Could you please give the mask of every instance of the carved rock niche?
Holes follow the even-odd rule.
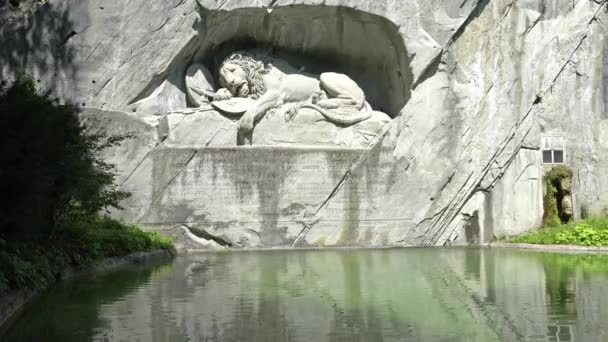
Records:
[[[365,12],[343,7],[295,5],[275,8],[271,10],[260,8],[239,9],[228,11],[212,11],[201,8],[201,40],[200,47],[194,56],[193,62],[202,62],[215,73],[223,59],[232,52],[254,48],[265,48],[270,49],[291,64],[312,73],[333,72],[346,74],[356,82],[364,91],[369,102],[374,109],[384,112],[395,118],[409,99],[412,82],[408,54],[398,27],[386,18]]]
[[[163,99],[163,92],[178,86],[182,95],[186,92],[187,109],[175,111],[166,124],[168,129],[175,128],[167,136],[175,145],[198,146],[222,146],[247,145],[270,146],[323,146],[365,148],[399,112],[409,99],[412,82],[408,53],[397,26],[384,17],[344,7],[296,5],[273,8],[243,8],[232,10],[209,10],[199,6],[199,41],[188,43],[176,65],[181,65],[147,98],[135,104],[143,109],[149,102],[176,102]],[[250,55],[261,67],[261,72],[269,74],[271,86],[257,96],[245,95],[254,91],[251,87],[241,94],[244,88],[227,86],[230,81],[220,70],[236,54]],[[309,83],[303,99],[294,101],[288,90]],[[279,94],[268,103],[266,94],[275,89],[284,90],[286,86],[288,92]],[[178,116],[195,114],[193,118],[182,118]],[[299,95],[303,93],[299,87],[293,91]],[[314,109],[309,104],[319,105]],[[157,114],[165,115],[161,109]],[[259,111],[247,110],[254,107]],[[278,108],[274,103],[282,103]]]

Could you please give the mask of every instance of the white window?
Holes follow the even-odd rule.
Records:
[[[547,135],[543,135],[541,144],[542,150],[542,158],[543,164],[565,164],[565,139],[563,135]]]

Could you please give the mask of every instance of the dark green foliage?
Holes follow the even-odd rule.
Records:
[[[573,174],[571,169],[564,165],[559,165],[554,167],[546,173],[544,177],[546,188],[546,192],[543,201],[543,206],[544,210],[543,215],[543,224],[546,226],[556,226],[567,220],[563,217],[560,217],[560,205],[562,198],[566,195],[565,190],[561,188],[561,181],[564,179],[571,179]]]
[[[27,288],[35,289],[44,287],[56,281],[67,267],[77,269],[86,267],[97,260],[109,257],[116,257],[139,251],[147,251],[159,249],[168,249],[172,247],[172,239],[161,237],[157,232],[145,232],[132,225],[126,225],[109,218],[92,217],[77,224],[61,230],[49,238],[41,239],[28,239],[11,243],[0,249],[0,295],[11,290]]]
[[[74,105],[60,104],[58,100],[39,92],[32,81],[28,79],[20,79],[10,87],[0,86],[0,125],[2,132],[0,139],[0,191],[5,199],[5,204],[0,207],[0,234],[11,236],[20,235],[47,234],[51,231],[64,227],[61,221],[66,219],[66,214],[90,215],[109,207],[116,207],[128,194],[117,190],[113,185],[115,174],[113,166],[106,163],[100,158],[100,152],[119,143],[129,136],[116,136],[108,137],[105,133],[87,134],[87,128],[81,126],[77,118],[78,110]]]
[[[99,212],[111,207],[120,209],[119,203],[130,194],[118,190],[114,185],[115,173],[114,166],[104,162],[100,155],[102,151],[127,139],[129,135],[109,136],[103,132],[92,132],[78,122],[78,108],[69,104],[61,104],[58,100],[38,91],[31,80],[25,78],[17,81],[9,87],[4,84],[0,85],[0,181],[0,192],[3,196],[4,202],[0,209],[0,295],[8,291],[23,288],[41,288],[55,281],[67,267],[82,267],[102,258],[120,256],[135,252],[171,247],[171,241],[155,233],[144,232],[133,226],[126,225],[111,219],[99,216]]]
[[[134,251],[147,251],[151,250],[171,247],[171,240],[168,238],[164,238],[155,232],[144,232],[134,225],[127,225],[112,219],[105,217],[96,217],[89,220],[82,220],[68,229],[66,235],[69,239],[65,245],[81,248],[81,250],[73,250],[73,255],[78,255],[93,259],[97,259],[125,255]]]

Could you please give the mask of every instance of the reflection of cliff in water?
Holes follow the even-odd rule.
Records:
[[[59,317],[48,327],[41,320],[30,325],[33,332],[50,329],[57,337],[80,330],[80,337],[132,340],[285,341],[440,341],[604,341],[608,335],[605,292],[608,288],[608,269],[601,269],[608,257],[549,254],[489,249],[404,249],[365,251],[283,251],[196,255],[177,259],[165,272],[148,273],[140,282],[119,284],[123,288],[112,296],[99,285],[115,281],[110,277],[91,280],[85,279],[52,292],[34,309],[43,311],[47,317]],[[82,301],[79,297],[81,291],[89,291]],[[20,327],[31,323],[21,320]],[[61,308],[51,303],[62,303]],[[77,329],[84,325],[86,331]]]

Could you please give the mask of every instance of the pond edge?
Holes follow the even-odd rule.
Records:
[[[91,267],[80,269],[68,268],[62,272],[59,278],[56,282],[49,284],[49,286],[38,289],[28,289],[15,291],[0,297],[0,340],[10,325],[29,304],[41,293],[60,282],[66,280],[82,275],[103,273],[127,265],[141,263],[149,261],[167,258],[172,258],[177,255],[176,251],[171,249],[159,249],[147,252],[137,252],[119,257],[106,258],[96,262]]]
[[[565,245],[542,245],[538,244],[518,243],[494,242],[487,245],[492,248],[499,248],[520,249],[540,251],[554,252],[565,253],[596,253],[603,254],[608,253],[608,246],[599,246],[601,247],[593,246]]]

